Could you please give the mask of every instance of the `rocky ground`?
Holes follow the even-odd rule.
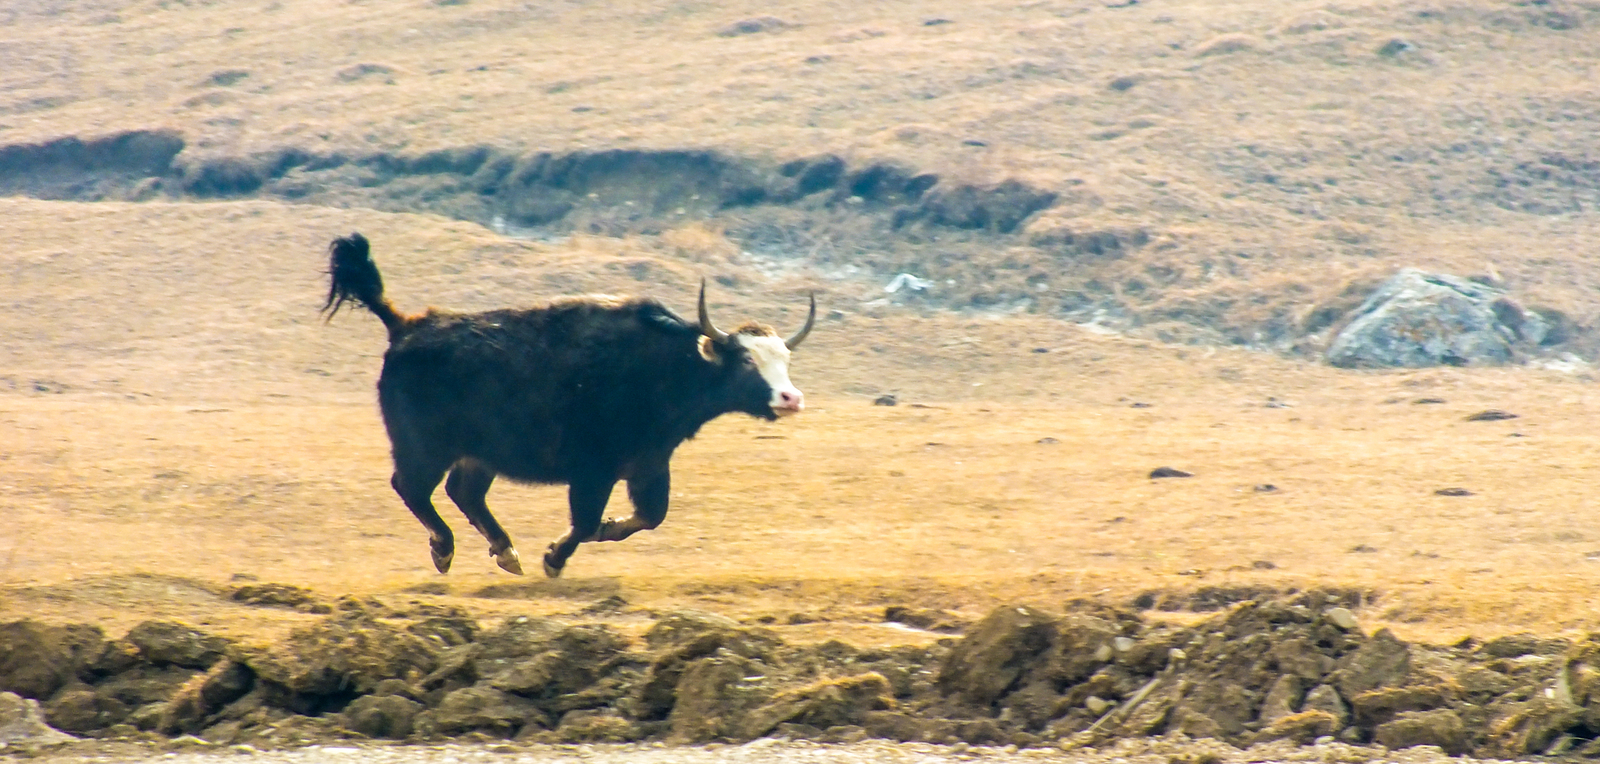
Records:
[[[1600,639],[1544,639],[1525,634],[1442,646],[1406,643],[1384,628],[1368,635],[1338,595],[1314,590],[1271,601],[1248,601],[1188,626],[1102,605],[1069,601],[1060,613],[1024,606],[1002,606],[960,634],[920,647],[858,648],[837,639],[810,645],[789,644],[771,631],[701,611],[660,612],[637,643],[603,623],[518,616],[483,625],[463,611],[424,603],[399,609],[377,599],[344,598],[321,620],[268,644],[226,640],[173,621],[148,621],[113,639],[94,626],[56,626],[25,620],[0,625],[0,683],[11,719],[0,735],[11,750],[35,751],[67,740],[38,723],[105,745],[233,746],[235,750],[276,750],[349,741],[509,742],[512,746],[597,743],[738,744],[765,739],[843,744],[872,740],[1023,749],[1098,749],[1123,740],[1212,740],[1220,746],[1194,761],[1223,761],[1223,751],[1276,743],[1284,757],[1306,746],[1323,760],[1351,760],[1345,752],[1430,746],[1454,756],[1600,755]],[[294,604],[293,588],[249,585],[240,596]],[[942,613],[902,610],[885,614],[908,624],[934,626]],[[590,607],[597,614],[627,606],[607,598]]]

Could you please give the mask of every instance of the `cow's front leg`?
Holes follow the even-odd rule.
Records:
[[[550,544],[542,562],[546,576],[553,578],[560,576],[567,561],[582,541],[592,538],[600,530],[602,517],[615,481],[614,479],[594,478],[577,478],[569,483],[569,507],[571,519],[571,527],[567,533]]]
[[[607,519],[600,526],[592,541],[621,541],[642,530],[652,530],[659,526],[667,514],[670,492],[670,472],[663,471],[643,477],[633,477],[628,480],[628,492],[634,508],[634,515],[624,519]]]

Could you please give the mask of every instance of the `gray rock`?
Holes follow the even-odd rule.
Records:
[[[1388,629],[1381,629],[1369,640],[1356,650],[1340,659],[1337,670],[1332,674],[1331,681],[1343,697],[1350,698],[1380,687],[1399,685],[1410,671],[1410,647],[1398,639]]]
[[[844,726],[860,726],[869,712],[892,710],[895,706],[890,685],[882,675],[874,672],[840,679],[826,679],[781,693],[748,714],[739,731],[741,739],[751,739],[763,736],[783,722],[804,724],[823,729]]]
[[[1322,711],[1330,714],[1337,722],[1340,727],[1347,723],[1349,716],[1348,707],[1339,695],[1336,689],[1329,685],[1323,684],[1312,688],[1307,694],[1302,707],[1302,711]]]
[[[957,694],[974,706],[983,707],[990,705],[1003,695],[1033,661],[1051,647],[1057,626],[1055,619],[1045,613],[1023,606],[1005,606],[998,608],[973,627],[967,636],[955,646],[941,667],[937,684],[946,695]]]
[[[1357,629],[1359,625],[1358,621],[1355,616],[1349,609],[1341,607],[1335,607],[1327,610],[1325,614],[1329,621],[1333,623],[1339,628],[1345,631],[1353,631]]]
[[[46,721],[54,728],[71,733],[82,734],[104,729],[125,720],[129,713],[129,708],[123,703],[112,697],[105,696],[88,689],[69,689],[60,692],[44,705]]]
[[[360,693],[370,692],[381,681],[392,678],[421,679],[437,666],[437,656],[430,642],[420,637],[358,614],[334,616],[295,630],[286,638],[266,649],[235,648],[236,657],[260,677],[301,694],[325,694],[353,690]]]
[[[27,698],[46,699],[66,684],[73,674],[74,651],[69,641],[69,635],[63,628],[32,621],[25,620],[0,624],[0,691],[13,692]]]
[[[1280,718],[1292,715],[1300,702],[1303,687],[1300,678],[1291,674],[1282,674],[1269,690],[1259,713],[1259,720],[1269,724]]]
[[[1467,736],[1462,719],[1453,710],[1441,709],[1430,711],[1401,713],[1392,721],[1377,726],[1374,732],[1374,740],[1392,750],[1422,745],[1437,746],[1452,755],[1463,753],[1467,745]]]
[[[620,743],[638,741],[644,734],[641,727],[611,709],[589,709],[573,711],[565,714],[554,731],[519,736],[519,741],[539,743]]]
[[[372,695],[358,698],[350,703],[343,712],[346,721],[344,726],[348,729],[373,738],[404,739],[411,734],[415,718],[423,709],[422,705],[398,695]]]
[[[0,692],[0,745],[19,743],[34,745],[50,745],[71,742],[75,738],[52,728],[45,723],[39,703],[10,692]]]
[[[127,635],[127,641],[137,647],[144,660],[156,665],[172,665],[196,669],[208,669],[222,657],[228,645],[226,640],[206,634],[183,624],[171,621],[146,621],[135,626]]]
[[[723,651],[715,656],[695,660],[685,668],[676,687],[676,701],[668,717],[671,733],[669,739],[675,743],[702,743],[719,739],[736,737],[748,712],[770,699],[773,693],[764,678],[767,669],[756,662]]]
[[[1417,368],[1439,366],[1500,366],[1517,360],[1519,352],[1537,347],[1550,336],[1550,322],[1535,312],[1519,305],[1500,289],[1449,275],[1427,273],[1406,268],[1385,282],[1355,311],[1354,316],[1333,339],[1325,356],[1331,365],[1349,368]]]
[[[232,660],[218,661],[205,675],[195,677],[180,687],[169,699],[157,730],[165,734],[196,733],[207,727],[211,715],[247,694],[254,685],[255,675],[246,665]]]
[[[739,623],[721,615],[689,609],[672,610],[661,615],[645,634],[644,638],[649,648],[654,650],[686,642],[707,632],[736,631],[742,629]]]
[[[541,729],[550,727],[550,721],[532,701],[491,688],[474,686],[457,690],[446,695],[440,702],[437,708],[418,714],[415,722],[417,731],[425,735],[454,735],[476,730],[504,737],[513,737],[527,725],[534,725]]]

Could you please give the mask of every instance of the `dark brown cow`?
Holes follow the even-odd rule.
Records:
[[[330,244],[331,287],[324,310],[330,318],[348,300],[364,305],[385,324],[390,339],[377,391],[396,466],[391,484],[415,516],[430,530],[433,563],[441,573],[448,571],[454,555],[454,537],[431,503],[432,492],[443,478],[448,495],[487,540],[501,569],[522,573],[517,551],[486,505],[485,496],[497,474],[521,482],[569,485],[570,531],[551,544],[542,562],[547,576],[558,577],[577,545],[585,541],[618,541],[661,524],[669,507],[669,461],[675,448],[713,418],[735,411],[770,420],[802,411],[804,397],[787,376],[790,351],[801,343],[815,323],[814,295],[805,326],[789,340],[779,339],[768,326],[748,323],[729,334],[714,327],[706,312],[704,281],[700,290],[698,323],[687,322],[653,299],[590,297],[560,299],[542,307],[463,314],[431,309],[419,315],[402,315],[388,302],[366,238],[354,233]],[[601,520],[615,482],[625,479],[635,512],[629,518]]]

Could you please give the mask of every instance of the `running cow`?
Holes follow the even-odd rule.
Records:
[[[764,325],[748,322],[730,333],[718,329],[707,315],[704,280],[700,289],[698,323],[687,322],[656,301],[642,298],[580,297],[560,299],[541,307],[464,314],[432,309],[417,315],[400,314],[385,296],[381,278],[363,235],[335,239],[330,246],[331,287],[323,310],[330,319],[347,300],[364,305],[384,323],[390,340],[377,390],[395,467],[391,485],[429,532],[433,563],[441,573],[448,572],[454,555],[454,537],[430,499],[442,478],[448,495],[485,538],[500,568],[521,575],[518,553],[484,501],[497,475],[521,482],[569,485],[570,530],[550,545],[542,561],[546,576],[558,577],[578,545],[586,541],[620,541],[641,530],[655,529],[668,513],[670,459],[676,447],[712,419],[734,411],[770,420],[802,411],[804,396],[789,380],[789,354],[811,331],[817,310],[813,295],[805,326],[786,340]],[[635,512],[625,519],[602,519],[613,485],[625,479]]]

